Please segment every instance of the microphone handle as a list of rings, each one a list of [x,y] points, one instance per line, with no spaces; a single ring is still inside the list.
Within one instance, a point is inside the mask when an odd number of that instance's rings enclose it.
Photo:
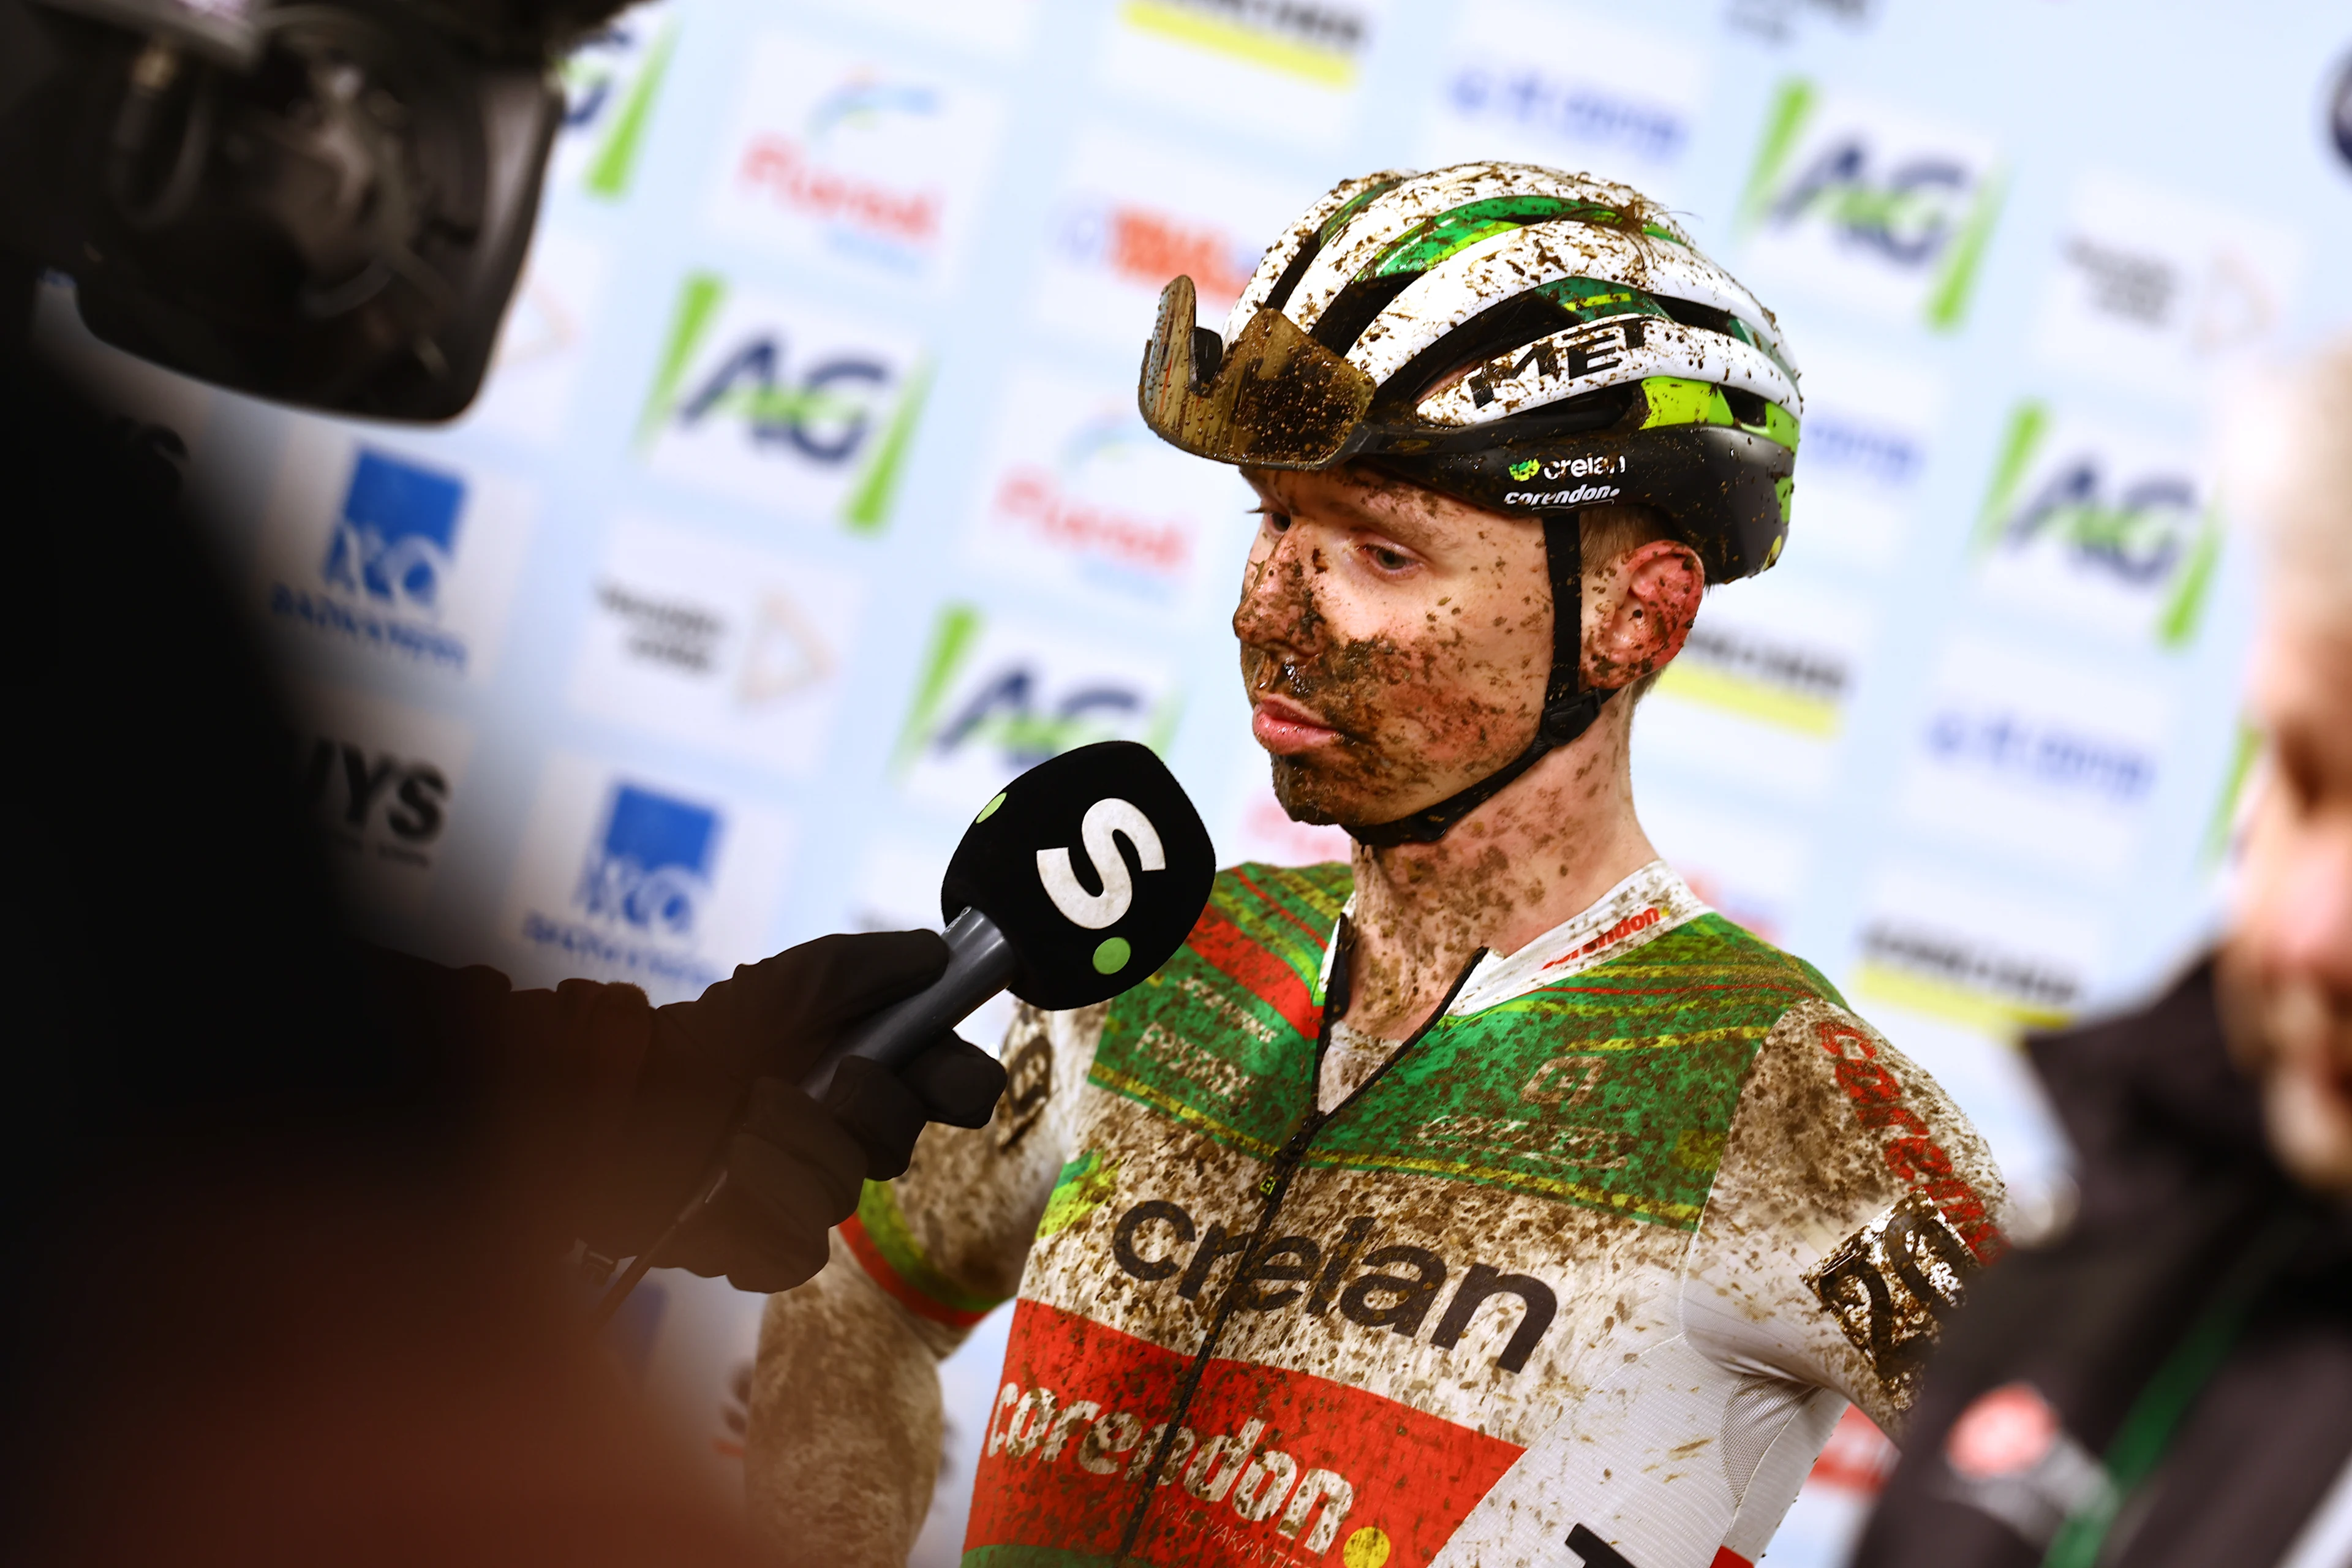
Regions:
[[[1019,957],[1003,932],[977,908],[966,908],[944,931],[951,957],[941,976],[925,990],[882,1009],[826,1051],[801,1084],[805,1093],[824,1101],[840,1062],[852,1055],[870,1059],[895,1072],[911,1063],[921,1050],[1011,984],[1019,973]],[[717,1200],[727,1184],[723,1144],[719,1163],[667,1227],[616,1279],[590,1315],[591,1328],[602,1328],[678,1233]]]
[[[840,1062],[850,1056],[863,1057],[894,1071],[902,1069],[940,1036],[951,1030],[981,1005],[1009,986],[1019,972],[1020,958],[1002,931],[977,908],[966,908],[948,925],[944,935],[951,954],[943,974],[929,987],[875,1014],[825,1052],[801,1084],[806,1093],[824,1101]]]

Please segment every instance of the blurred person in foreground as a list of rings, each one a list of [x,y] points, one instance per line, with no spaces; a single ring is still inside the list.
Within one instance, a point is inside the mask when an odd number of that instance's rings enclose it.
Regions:
[[[2245,424],[2241,458],[2250,510],[2268,522],[2272,550],[2250,696],[2268,749],[2247,811],[2233,918],[2221,946],[2141,1013],[2028,1044],[2078,1155],[2079,1206],[2070,1226],[1990,1270],[1950,1328],[1906,1437],[1905,1454],[1853,1559],[1859,1568],[2342,1568],[2352,1560],[2352,344],[2344,345]]]
[[[638,1254],[724,1164],[730,1188],[659,1259],[769,1291],[813,1273],[865,1180],[901,1171],[927,1116],[984,1121],[1002,1070],[950,1036],[907,1079],[857,1073],[837,1116],[797,1089],[802,1075],[850,1023],[937,978],[947,949],[929,931],[826,938],[740,969],[695,1000],[656,1008],[635,986],[580,982],[521,992],[488,968],[452,969],[352,942],[337,914],[270,678],[178,492],[178,433],[101,414],[31,352],[27,330],[42,262],[0,240],[0,458],[11,581],[8,955],[15,985],[0,1120],[0,1227],[11,1275],[0,1297],[0,1561],[210,1565],[748,1562],[730,1509],[706,1492],[593,1337],[565,1253]],[[27,127],[75,101],[100,108],[142,46],[98,21],[0,1],[0,235],[18,237],[77,212],[68,168],[26,168]],[[447,50],[461,64],[494,54],[535,82],[547,49],[611,7],[483,8]],[[301,94],[299,61],[238,110],[261,116]],[[447,15],[394,3],[351,8],[425,28]]]

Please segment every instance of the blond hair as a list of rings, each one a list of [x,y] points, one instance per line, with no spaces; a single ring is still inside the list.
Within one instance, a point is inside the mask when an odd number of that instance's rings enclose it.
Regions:
[[[2352,621],[2352,339],[2339,342],[2300,371],[2248,400],[2231,422],[2225,468],[2232,506],[2252,515],[2271,548],[2273,589],[2328,620]]]

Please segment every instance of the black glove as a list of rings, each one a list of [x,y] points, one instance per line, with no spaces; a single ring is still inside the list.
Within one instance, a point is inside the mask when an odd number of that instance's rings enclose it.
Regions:
[[[943,939],[927,931],[823,937],[736,972],[693,1001],[658,1008],[635,1101],[621,1184],[602,1237],[588,1237],[595,1250],[625,1257],[652,1243],[706,1184],[723,1148],[729,1179],[719,1199],[673,1238],[656,1263],[730,1279],[742,1289],[773,1292],[802,1282],[824,1266],[827,1230],[855,1211],[864,1179],[900,1174],[926,1120],[984,1125],[1005,1080],[997,1062],[947,1033],[899,1078],[856,1061],[836,1076],[837,1117],[796,1087],[819,1058],[852,1025],[937,980],[949,957]]]

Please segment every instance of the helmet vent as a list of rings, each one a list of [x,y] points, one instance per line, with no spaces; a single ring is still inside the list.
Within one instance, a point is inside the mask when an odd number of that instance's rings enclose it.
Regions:
[[[1344,355],[1374,319],[1408,287],[1420,279],[1421,273],[1402,272],[1350,281],[1341,289],[1316,322],[1309,335],[1334,353]]]
[[[1658,294],[1653,296],[1668,316],[1681,324],[1746,341],[1748,334],[1734,324],[1735,318],[1727,310],[1696,301]]]

